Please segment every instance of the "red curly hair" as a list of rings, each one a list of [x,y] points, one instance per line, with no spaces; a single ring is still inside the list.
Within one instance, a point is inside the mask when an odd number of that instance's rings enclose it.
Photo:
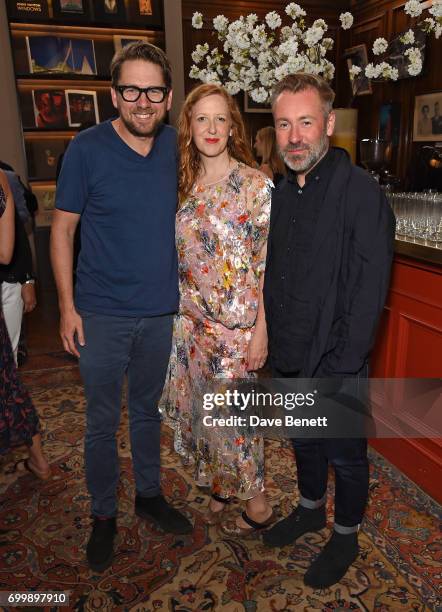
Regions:
[[[179,198],[180,204],[187,198],[196,180],[201,167],[201,158],[192,138],[191,125],[192,110],[196,103],[202,99],[211,95],[220,95],[226,102],[232,123],[231,130],[232,134],[229,138],[227,148],[229,156],[250,166],[255,166],[254,159],[249,145],[247,141],[245,129],[242,117],[236,102],[230,94],[221,86],[214,84],[203,84],[194,88],[188,95],[182,107],[178,121],[178,145],[180,162],[179,163]]]

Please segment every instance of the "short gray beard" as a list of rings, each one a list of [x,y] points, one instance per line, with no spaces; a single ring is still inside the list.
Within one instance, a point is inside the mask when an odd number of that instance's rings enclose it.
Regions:
[[[307,148],[308,152],[307,157],[299,157],[289,154],[287,149],[291,148],[298,143],[290,144],[283,149],[279,149],[279,153],[286,165],[296,173],[304,174],[311,170],[325,154],[329,145],[329,139],[325,131],[324,131],[318,144],[314,145],[310,145],[299,143],[302,147]]]

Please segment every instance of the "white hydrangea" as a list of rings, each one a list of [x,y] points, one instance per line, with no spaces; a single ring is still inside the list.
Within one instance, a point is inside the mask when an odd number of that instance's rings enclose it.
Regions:
[[[271,53],[267,50],[265,51],[261,51],[258,55],[257,60],[258,58],[258,64],[260,65],[261,69],[265,69],[270,62],[271,64],[272,58],[272,57]]]
[[[293,19],[297,19],[297,18],[306,16],[306,12],[301,8],[301,6],[293,2],[291,2],[286,6],[285,10],[286,14],[290,16]]]
[[[289,56],[295,56],[298,52],[298,41],[293,37],[280,44],[277,50],[278,55]]]
[[[282,22],[281,18],[278,13],[274,12],[276,11],[272,11],[268,13],[267,13],[265,17],[265,20],[269,28],[273,30],[281,26]]]
[[[339,18],[341,22],[341,25],[342,29],[346,30],[351,28],[353,24],[354,19],[352,14],[349,12],[345,12],[340,14]]]
[[[200,75],[200,69],[198,66],[194,65],[192,65],[192,66],[189,73],[189,77],[193,79],[199,79]]]
[[[264,87],[259,87],[250,91],[250,98],[257,103],[263,103],[267,101],[269,96],[269,95],[267,91]]]
[[[260,74],[260,80],[261,84],[265,87],[270,87],[274,85],[276,81],[275,78],[275,73],[274,69],[264,69]]]
[[[208,43],[204,43],[203,45],[199,44],[197,45],[195,49],[192,53],[191,56],[194,63],[197,64],[201,62],[209,51],[209,47]]]
[[[197,29],[201,29],[203,26],[203,17],[202,13],[198,12],[195,12],[192,17],[192,24],[193,28]]]
[[[422,14],[423,8],[423,7],[419,1],[420,0],[408,0],[405,5],[404,9],[405,13],[406,13],[412,17],[418,17]]]
[[[217,15],[213,20],[213,26],[215,30],[219,32],[223,32],[228,28],[229,20],[223,15]]]
[[[325,32],[328,28],[327,24],[326,23],[323,19],[318,19],[313,22],[312,27],[316,28],[320,28]]]
[[[398,69],[390,65],[390,64],[386,62],[382,62],[378,65],[380,72],[380,76],[385,79],[390,79],[394,81],[398,80],[399,72],[398,74]]]
[[[334,41],[332,38],[328,37],[322,40],[322,44],[326,49],[327,51],[333,49],[334,45]]]
[[[422,61],[420,61],[410,62],[407,68],[408,72],[411,76],[416,76],[420,74],[423,66]]]
[[[379,77],[381,71],[379,65],[375,65],[372,63],[368,63],[366,67],[365,68],[365,76],[370,79],[375,79]]]
[[[258,20],[258,16],[254,13],[247,15],[246,21],[249,26],[254,26]]]
[[[276,67],[274,73],[275,78],[278,82],[283,79],[283,78],[289,74],[288,66],[284,63]]]
[[[204,82],[210,84],[216,84],[221,85],[221,82],[219,76],[216,72],[208,70],[205,73],[204,78]]]
[[[388,42],[383,38],[378,38],[374,41],[372,49],[374,55],[378,55],[382,54],[387,50],[388,46]]]
[[[282,41],[286,40],[290,37],[292,36],[292,30],[289,26],[285,26],[281,28],[280,33],[280,40]]]
[[[334,65],[329,61],[328,60],[324,60],[322,66],[323,64],[323,77],[327,80],[331,81],[334,77],[335,69]]]
[[[354,65],[349,69],[349,75],[351,80],[353,80],[361,74],[362,69],[360,66]]]
[[[298,55],[289,56],[286,62],[286,67],[289,74],[291,74],[305,70],[305,64],[306,60],[305,56],[301,54],[296,54]]]
[[[436,39],[439,39],[442,33],[442,24],[440,24],[438,23],[435,28],[434,33]]]
[[[429,13],[435,17],[442,17],[442,0],[433,0],[433,2],[432,6],[429,10]]]
[[[265,30],[265,26],[262,24],[260,25],[255,27],[252,33],[252,39],[255,43],[259,43],[263,41],[267,40],[267,35]]]
[[[415,38],[414,31],[411,29],[409,29],[400,39],[402,43],[407,44],[412,44],[415,42]]]
[[[227,81],[224,86],[227,92],[231,95],[235,95],[241,91],[241,89],[239,85],[236,81]]]
[[[322,29],[320,28],[316,28],[312,26],[312,27],[308,28],[305,33],[305,42],[308,47],[312,47],[318,43],[322,38],[324,33]]]

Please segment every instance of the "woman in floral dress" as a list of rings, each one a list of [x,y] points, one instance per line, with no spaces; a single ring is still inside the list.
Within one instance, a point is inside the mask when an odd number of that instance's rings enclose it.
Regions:
[[[180,309],[175,321],[173,348],[162,402],[168,421],[175,428],[175,448],[187,461],[195,463],[198,484],[211,486],[212,494],[206,518],[211,525],[219,522],[222,512],[232,495],[246,501],[246,511],[231,525],[226,524],[223,528],[227,533],[241,535],[267,526],[274,520],[273,512],[264,495],[264,454],[262,437],[252,434],[222,435],[218,429],[201,426],[204,413],[201,400],[201,389],[213,379],[247,379],[256,376],[253,372],[263,366],[267,356],[267,336],[262,297],[262,290],[270,209],[271,183],[263,174],[251,167],[253,158],[246,141],[241,115],[233,98],[218,85],[204,84],[194,89],[186,99],[179,119],[180,183],[180,201],[176,223],[176,241],[178,254],[180,286]]]
[[[25,467],[41,479],[47,479],[50,475],[50,468],[42,450],[38,416],[28,394],[19,381],[11,344],[0,304],[0,455],[7,453],[13,447],[24,445],[28,446],[29,458],[25,460]],[[14,238],[14,204],[6,177],[0,170],[0,264],[8,264],[13,254]]]

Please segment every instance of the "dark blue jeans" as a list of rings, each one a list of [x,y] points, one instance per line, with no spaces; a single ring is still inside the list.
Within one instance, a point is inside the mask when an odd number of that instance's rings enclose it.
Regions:
[[[120,419],[122,386],[126,374],[128,381],[128,401],[131,449],[137,494],[147,498],[160,494],[160,417],[157,404],[163,388],[171,347],[173,315],[142,318],[118,317],[81,311],[86,345],[80,348],[80,370],[84,385],[87,404],[87,424],[85,440],[85,461],[87,486],[92,499],[92,514],[101,517],[115,517],[117,512],[116,491],[119,479],[119,466],[116,437]]]
[[[292,440],[297,467],[298,487],[300,494],[300,505],[312,509],[322,506],[326,501],[328,474],[329,465],[333,467],[335,474],[335,530],[343,534],[356,532],[363,518],[368,497],[369,483],[369,467],[367,453],[367,440],[363,438],[355,439],[318,439],[296,438]],[[298,373],[284,373],[273,368],[273,377],[296,378]],[[366,363],[357,376],[361,378],[368,378],[368,366]]]

